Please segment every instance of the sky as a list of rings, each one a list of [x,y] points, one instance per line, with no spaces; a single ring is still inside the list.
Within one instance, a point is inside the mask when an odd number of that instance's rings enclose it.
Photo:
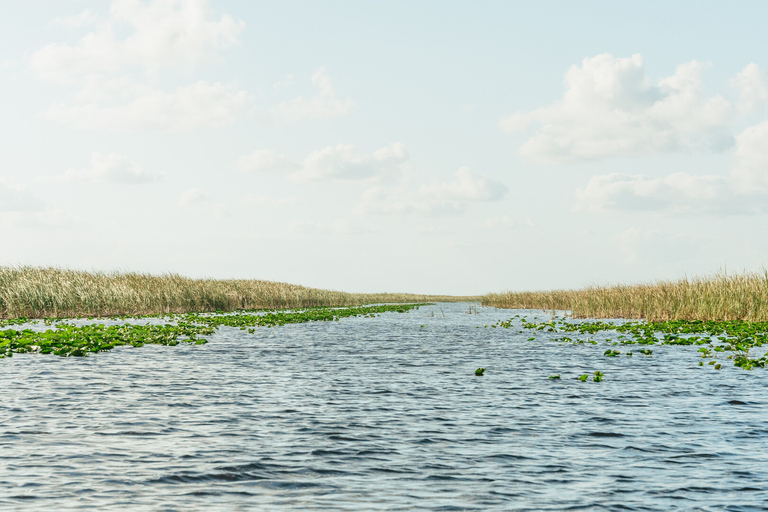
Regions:
[[[454,1],[58,0],[2,3],[0,20],[0,265],[48,265],[85,270],[177,273],[193,277],[262,279],[351,292],[403,292],[462,295],[652,281],[762,269],[768,260],[768,49],[765,36],[766,2],[658,1]]]

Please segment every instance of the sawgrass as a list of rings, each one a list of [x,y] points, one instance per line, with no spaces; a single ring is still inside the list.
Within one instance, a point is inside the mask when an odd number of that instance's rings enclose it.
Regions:
[[[706,277],[685,278],[674,281],[662,281],[633,285],[593,286],[578,290],[557,290],[551,291],[491,293],[482,298],[482,305],[505,308],[553,310],[570,310],[574,318],[612,318],[645,319],[651,321],[684,320],[743,320],[757,322],[768,321],[768,269],[763,271],[731,275],[721,273]]]
[[[193,279],[174,274],[157,275],[128,272],[91,272],[51,267],[17,266],[0,266],[0,318],[32,318],[89,316],[96,317],[123,315],[224,311],[240,309],[270,309],[348,306],[378,303],[404,303],[479,300],[479,297],[462,297],[383,293],[379,294],[356,294],[311,288],[290,284],[259,280],[245,280]]]

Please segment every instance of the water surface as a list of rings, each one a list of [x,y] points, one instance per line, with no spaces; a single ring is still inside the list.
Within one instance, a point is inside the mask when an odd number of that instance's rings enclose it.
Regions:
[[[0,361],[0,510],[445,510],[760,510],[768,508],[768,373],[764,370],[745,371],[725,363],[722,370],[697,366],[696,347],[656,346],[652,357],[603,357],[604,345],[561,345],[548,339],[556,335],[525,331],[482,327],[520,312],[481,307],[472,315],[467,304],[440,304],[405,313],[258,329],[256,335],[224,326],[203,345],[123,347],[81,359],[22,353]],[[604,382],[578,382],[577,375],[604,371]],[[482,378],[473,374],[477,367],[488,368]]]

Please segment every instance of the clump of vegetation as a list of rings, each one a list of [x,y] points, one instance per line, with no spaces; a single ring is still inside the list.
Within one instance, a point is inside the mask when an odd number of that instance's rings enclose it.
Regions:
[[[10,329],[0,330],[0,358],[10,357],[15,353],[34,353],[84,357],[92,353],[110,350],[118,346],[130,345],[137,348],[147,344],[175,346],[181,342],[199,345],[207,343],[206,339],[198,336],[209,335],[221,326],[239,327],[253,333],[256,327],[272,327],[294,323],[318,321],[337,321],[344,317],[359,316],[370,318],[385,312],[407,312],[422,304],[406,304],[402,305],[384,305],[336,309],[320,308],[303,311],[256,314],[243,312],[235,314],[213,315],[189,314],[164,317],[169,323],[162,325],[147,325],[127,324],[106,326],[102,324],[74,325],[63,322],[57,323],[55,328],[41,332],[30,329]],[[4,327],[27,323],[27,318],[2,322]]]
[[[593,337],[603,332],[615,332],[618,336],[616,342],[611,338],[605,338],[604,343],[612,345],[643,345],[636,352],[650,358],[654,352],[647,345],[670,345],[699,346],[698,352],[702,358],[712,358],[711,365],[718,369],[722,366],[714,359],[722,356],[733,361],[735,366],[748,370],[768,367],[768,352],[759,357],[753,353],[768,342],[768,322],[753,322],[740,320],[722,321],[677,320],[649,322],[641,321],[630,321],[622,323],[607,321],[574,321],[567,319],[552,320],[547,322],[529,322],[526,318],[517,316],[507,321],[499,321],[495,326],[509,329],[519,325],[524,329],[553,335],[547,337],[560,343],[571,343],[578,346],[586,343],[599,344]],[[602,355],[609,357],[618,357],[622,352],[609,347]],[[634,351],[628,351],[627,356],[632,356]],[[557,336],[567,332],[570,336]],[[527,339],[535,340],[535,336]]]
[[[478,376],[483,376],[486,369],[487,368],[477,368],[475,371],[475,375]]]
[[[553,310],[571,311],[573,318],[612,318],[645,319],[652,321],[677,320],[742,320],[762,322],[768,321],[768,269],[759,272],[731,275],[723,273],[710,277],[665,281],[636,285],[594,286],[579,290],[561,290],[534,292],[512,292],[489,294],[482,298],[483,305],[501,308]]]
[[[594,371],[593,374],[592,380],[595,382],[600,382],[603,380],[604,374],[603,372],[599,371]],[[583,374],[579,376],[576,378],[582,382],[586,382],[588,380],[589,376],[588,374]]]
[[[141,273],[101,272],[89,272],[49,267],[17,266],[0,266],[0,318],[28,317],[33,318],[56,317],[105,317],[116,315],[158,314],[266,309],[354,306],[379,303],[403,303],[478,300],[478,297],[458,297],[403,294],[358,294],[310,288],[296,285],[259,280],[241,280],[193,279],[174,274],[154,275]]]

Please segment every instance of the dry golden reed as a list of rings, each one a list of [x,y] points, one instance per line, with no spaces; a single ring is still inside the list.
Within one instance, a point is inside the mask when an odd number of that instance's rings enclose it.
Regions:
[[[240,280],[194,279],[174,274],[156,275],[126,272],[91,272],[50,267],[16,266],[0,266],[0,318],[26,317],[30,318],[125,315],[221,311],[240,309],[269,309],[344,306],[378,303],[404,303],[475,300],[480,297],[459,297],[404,294],[357,294],[317,289],[283,283],[257,280]]]
[[[768,321],[768,270],[758,272],[730,275],[723,273],[708,277],[685,278],[675,281],[662,281],[646,284],[630,285],[594,286],[579,290],[562,290],[535,292],[512,292],[488,294],[481,299],[483,305],[505,308],[556,310],[570,310],[575,318],[612,318],[645,319],[651,321],[680,320],[731,320]]]

